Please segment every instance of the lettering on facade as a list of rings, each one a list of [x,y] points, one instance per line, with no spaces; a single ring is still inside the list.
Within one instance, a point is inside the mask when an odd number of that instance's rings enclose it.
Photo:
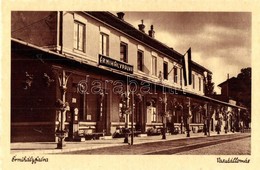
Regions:
[[[120,61],[115,60],[111,58],[101,55],[99,55],[99,65],[107,66],[108,67],[122,71],[129,73],[131,73],[132,75],[133,71],[133,66],[122,62]]]

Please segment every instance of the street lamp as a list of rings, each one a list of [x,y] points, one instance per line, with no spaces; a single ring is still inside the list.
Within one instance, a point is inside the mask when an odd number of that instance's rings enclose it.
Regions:
[[[131,111],[132,109],[131,115],[132,113],[131,118],[131,145],[133,145],[134,131],[134,124],[133,126],[134,122],[134,112],[135,108],[134,97],[134,91],[131,92],[132,94],[131,98],[132,96],[132,106]]]
[[[187,127],[186,128],[187,133],[187,137],[190,137],[190,130],[189,125],[191,117],[192,117],[191,108],[190,98],[189,97],[187,98],[188,100],[186,103],[187,109],[188,107],[188,113],[186,115],[187,119],[186,120]]]
[[[134,123],[135,107],[135,101],[137,104],[140,103],[142,101],[142,97],[141,94],[137,94],[136,97],[133,90],[132,93],[132,107],[131,111],[132,110],[131,125],[131,145],[133,145],[134,141],[133,142],[134,136]]]
[[[181,109],[181,134],[185,133],[183,131],[183,123],[184,125],[183,118],[183,106],[182,105],[179,106],[182,106]]]
[[[66,112],[70,110],[70,108],[68,102],[65,102],[65,104],[62,100],[58,99],[56,102],[56,106],[58,107],[59,117],[59,126],[57,132],[56,130],[56,135],[59,139],[57,145],[57,149],[61,149],[66,145],[64,141],[65,136],[66,132],[64,129],[65,128],[64,125],[64,119],[66,115]]]
[[[223,111],[224,115],[225,125],[224,130],[225,128],[225,133],[227,133],[228,127],[228,114],[226,109],[224,106]]]
[[[162,119],[163,128],[162,131],[162,139],[166,139],[166,124],[164,119],[166,119],[167,104],[167,100],[166,93],[165,93],[163,98],[160,97],[159,100],[161,102],[162,106],[162,113],[161,111]]]
[[[221,118],[220,114],[220,110],[219,106],[217,106],[216,113],[217,124],[216,127],[217,134],[220,134],[220,126],[221,128],[220,122]]]
[[[122,93],[121,96],[121,101],[122,105],[121,110],[122,114],[125,115],[125,128],[123,133],[125,133],[124,143],[128,143],[128,135],[129,131],[128,127],[129,117],[128,118],[129,114],[129,95],[127,91],[126,93]]]
[[[203,108],[204,114],[204,135],[207,135],[207,127],[208,129],[207,124],[207,118],[208,114],[207,111],[208,113],[207,108],[207,104],[205,103]]]
[[[207,124],[208,136],[210,136],[210,133],[211,129],[210,131],[211,125],[211,118],[214,112],[213,106],[210,102],[210,104],[208,104],[207,115]]]
[[[60,99],[57,100],[56,105],[58,107],[60,115],[60,119],[59,128],[56,134],[59,139],[57,145],[57,149],[62,149],[65,144],[64,140],[65,136],[65,129],[64,122],[66,114],[66,113],[69,109],[69,105],[67,101],[66,103],[66,99],[67,83],[69,78],[71,74],[72,73],[66,74],[65,70],[61,70],[63,71],[61,73],[59,69],[55,69],[54,67],[54,72],[58,77],[60,89],[62,96],[62,100]]]

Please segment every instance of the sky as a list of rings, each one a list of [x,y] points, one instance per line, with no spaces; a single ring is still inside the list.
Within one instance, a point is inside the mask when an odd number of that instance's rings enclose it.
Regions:
[[[155,35],[155,39],[173,48],[180,53],[183,54],[191,47],[192,53],[192,60],[213,72],[213,81],[215,84],[215,91],[220,94],[220,89],[217,85],[221,83],[227,79],[228,73],[230,78],[236,77],[242,68],[251,67],[251,13],[247,12],[125,12],[124,20],[137,28],[142,19],[144,22],[146,34],[152,24],[154,27]]]

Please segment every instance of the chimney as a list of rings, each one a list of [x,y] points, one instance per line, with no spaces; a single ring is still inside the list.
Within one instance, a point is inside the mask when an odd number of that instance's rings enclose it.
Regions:
[[[142,23],[138,25],[140,31],[145,32],[144,30],[145,26],[143,23],[143,20],[141,20]]]
[[[153,29],[153,25],[151,25],[149,32],[149,36],[153,38],[154,38],[155,32]]]
[[[117,15],[119,19],[124,20],[124,17],[125,13],[123,12],[118,12]]]

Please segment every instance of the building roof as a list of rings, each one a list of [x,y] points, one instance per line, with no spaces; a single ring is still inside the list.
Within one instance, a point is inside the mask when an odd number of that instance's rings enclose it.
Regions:
[[[218,86],[221,87],[228,83],[234,83],[232,84],[236,83],[236,78],[234,77],[231,78],[219,84]]]
[[[183,58],[183,54],[181,54],[172,48],[155,39],[151,37],[147,34],[137,29],[133,26],[125,21],[119,18],[113,14],[109,12],[95,12],[85,11],[84,13],[89,15],[111,26],[136,39],[144,43],[145,44],[154,48],[170,57],[179,63],[183,63],[181,61]],[[205,71],[212,74],[212,72],[204,67],[193,61],[192,62],[192,68],[202,73]]]

